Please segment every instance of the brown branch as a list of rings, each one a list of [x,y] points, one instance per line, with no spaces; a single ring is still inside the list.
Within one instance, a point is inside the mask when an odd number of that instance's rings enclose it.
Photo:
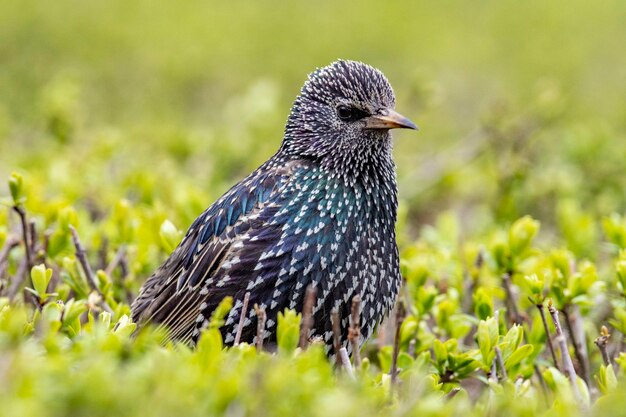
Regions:
[[[235,337],[233,344],[235,346],[239,345],[244,325],[247,313],[250,296],[250,292],[246,292],[244,298],[239,320]]]
[[[91,290],[96,292],[101,298],[100,304],[103,309],[109,313],[113,313],[113,311],[106,301],[104,296],[100,290],[93,272],[87,258],[86,252],[75,228],[71,225],[69,226],[71,233],[73,243],[75,247],[75,252]]]
[[[28,224],[25,210],[21,205],[13,206],[13,210],[17,213],[20,219],[22,231],[22,238],[24,246],[26,262],[26,270],[29,271],[32,266],[32,259],[30,243],[29,241]]]
[[[351,344],[352,348],[352,355],[355,368],[359,369],[361,367],[360,346],[360,337],[361,335],[360,328],[361,298],[358,294],[352,298],[351,317],[351,323],[348,334],[348,339]]]
[[[104,270],[106,270],[107,264],[107,256],[108,252],[109,242],[108,238],[106,236],[102,236],[102,241],[100,246],[98,250],[98,264],[99,269]],[[109,275],[111,274],[106,274]]]
[[[570,380],[573,392],[576,399],[581,405],[583,401],[578,385],[577,376],[568,348],[566,339],[563,333],[559,318],[559,314],[550,301],[548,309],[555,327],[557,336],[556,340],[559,345],[563,362],[563,369]]]
[[[502,277],[503,284],[506,294],[507,303],[509,307],[507,312],[509,317],[509,321],[513,324],[523,324],[513,293],[512,287],[511,276],[511,272],[505,272]]]
[[[340,367],[342,363],[339,356],[339,352],[341,348],[341,340],[340,317],[339,312],[337,308],[333,308],[331,311],[331,322],[333,333],[333,350],[336,356],[335,361],[336,365]]]
[[[26,278],[27,274],[27,261],[25,256],[20,262],[17,270],[11,281],[11,284],[7,292],[7,297],[12,301],[18,293],[21,286]]]
[[[461,388],[457,387],[453,388],[444,396],[445,401],[449,401],[453,399],[461,390]]]
[[[123,246],[120,246],[114,257],[108,265],[107,264],[104,270],[107,276],[111,276],[113,272],[118,266],[122,267],[122,262],[126,254],[127,249],[125,245],[121,245]]]
[[[18,246],[19,246],[20,240],[17,236],[9,235],[6,240],[5,243],[0,251],[0,276],[1,278],[7,267],[8,263],[9,256],[12,250]]]
[[[416,338],[413,338],[409,343],[408,349],[407,352],[412,358],[415,358],[416,356]]]
[[[560,369],[558,365],[558,362],[553,343],[548,326],[548,323],[546,317],[543,303],[536,303],[535,305],[539,311],[540,317],[541,317],[545,333],[546,333],[546,339],[553,361],[554,365],[556,369]],[[533,299],[528,298],[533,302]]]
[[[396,385],[398,373],[397,364],[399,354],[400,344],[400,334],[401,326],[404,320],[406,313],[405,309],[404,304],[400,302],[397,304],[395,326],[396,324],[395,330],[393,350],[391,369],[390,368],[391,382],[392,386]]]
[[[314,305],[316,300],[317,288],[312,284],[307,286],[305,293],[304,303],[302,313],[302,319],[300,329],[300,333],[299,342],[298,346],[302,349],[306,349],[309,343],[309,333],[314,323],[313,317],[313,313]]]
[[[505,367],[504,362],[500,348],[496,345],[494,349],[496,353],[496,356],[497,364],[501,372],[501,380],[504,381],[508,379],[508,375]]]
[[[50,240],[53,231],[47,230],[44,233],[43,237],[43,241],[39,250],[38,256],[37,263],[45,263],[49,246]]]
[[[263,350],[263,343],[264,339],[265,327],[267,317],[265,309],[261,308],[256,304],[254,306],[256,312],[257,320],[257,326],[256,345],[257,351],[260,352]]]
[[[608,366],[612,364],[612,361],[608,353],[608,349],[607,348],[610,337],[611,336],[606,326],[602,326],[600,332],[600,336],[595,339],[594,342],[600,351],[602,355],[603,361],[605,366]]]
[[[9,257],[12,250],[18,246],[19,246],[20,240],[17,236],[9,235],[6,240],[4,245],[0,251],[0,279],[1,281],[5,273],[8,268],[9,262]],[[4,286],[0,283],[0,296],[4,291]]]
[[[566,305],[562,310],[564,315],[566,324],[571,341],[574,347],[574,352],[578,362],[581,376],[589,387],[591,381],[589,369],[590,368],[585,340],[584,330],[580,326],[581,319],[576,311],[570,312],[571,305]]]
[[[37,251],[37,245],[38,237],[35,220],[31,219],[29,222],[30,244],[30,253],[32,254],[33,258],[36,257]]]

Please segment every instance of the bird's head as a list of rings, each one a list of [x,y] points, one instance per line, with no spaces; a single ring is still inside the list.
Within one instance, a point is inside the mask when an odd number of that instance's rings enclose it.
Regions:
[[[361,62],[339,60],[310,74],[294,104],[288,119],[283,147],[292,153],[323,159],[331,157],[338,159],[353,158],[370,152],[376,149],[386,149],[390,147],[390,129],[399,128],[417,129],[414,123],[395,111],[395,98],[392,87],[381,71]]]

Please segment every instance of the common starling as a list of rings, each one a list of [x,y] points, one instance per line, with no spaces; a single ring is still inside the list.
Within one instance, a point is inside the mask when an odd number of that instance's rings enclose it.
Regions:
[[[395,111],[395,97],[389,82],[379,70],[359,62],[339,60],[310,74],[294,103],[288,118],[281,147],[276,154],[227,192],[196,219],[177,248],[158,270],[146,281],[132,307],[132,318],[141,326],[150,322],[166,328],[170,338],[194,345],[208,323],[213,311],[225,296],[233,296],[234,304],[221,330],[226,345],[234,342],[246,292],[250,292],[249,305],[265,309],[267,320],[263,338],[266,343],[276,342],[277,314],[288,308],[302,312],[307,287],[313,286],[316,291],[309,336],[324,340],[328,355],[334,355],[331,311],[336,308],[340,315],[341,343],[351,351],[348,338],[351,301],[356,294],[361,297],[360,346],[366,340],[394,305],[401,281],[395,233],[397,190],[390,128],[416,129],[415,124]],[[241,341],[255,344],[257,331],[256,310],[250,307],[246,313]]]

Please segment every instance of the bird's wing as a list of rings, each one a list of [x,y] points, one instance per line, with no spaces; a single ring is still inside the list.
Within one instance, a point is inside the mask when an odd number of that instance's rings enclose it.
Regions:
[[[132,317],[140,326],[150,322],[166,327],[172,339],[185,339],[196,326],[199,312],[206,308],[210,287],[220,284],[214,281],[216,271],[237,260],[236,254],[242,246],[242,240],[250,238],[250,232],[263,227],[264,219],[268,218],[267,212],[276,211],[272,204],[294,172],[302,169],[309,161],[292,161],[276,167],[262,167],[234,187],[196,219],[180,244],[165,262],[144,284],[132,307]],[[257,237],[256,244],[246,245],[246,252],[248,257],[254,256],[254,252],[259,251],[259,255],[263,252],[262,238]],[[216,298],[212,293],[211,300]]]

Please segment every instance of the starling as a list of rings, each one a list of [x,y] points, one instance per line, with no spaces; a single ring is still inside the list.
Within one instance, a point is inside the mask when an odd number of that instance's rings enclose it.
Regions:
[[[224,297],[232,295],[234,303],[221,329],[225,344],[233,344],[242,312],[244,296],[249,292],[249,306],[257,305],[266,311],[265,343],[270,344],[276,340],[277,314],[288,308],[302,312],[308,286],[316,288],[310,323],[309,337],[323,340],[329,355],[334,355],[331,313],[335,308],[340,314],[341,344],[351,351],[348,339],[351,302],[356,294],[361,298],[360,345],[368,338],[394,305],[401,281],[395,233],[397,190],[390,128],[416,129],[415,124],[395,111],[395,97],[389,82],[379,70],[359,62],[339,60],[310,74],[294,103],[288,118],[281,147],[270,159],[223,195],[194,221],[180,244],[158,270],[146,281],[132,307],[132,318],[140,327],[150,322],[167,329],[169,338],[194,345],[208,323],[212,313]],[[246,310],[241,336],[241,342],[255,343],[257,335],[256,309],[250,307]]]

